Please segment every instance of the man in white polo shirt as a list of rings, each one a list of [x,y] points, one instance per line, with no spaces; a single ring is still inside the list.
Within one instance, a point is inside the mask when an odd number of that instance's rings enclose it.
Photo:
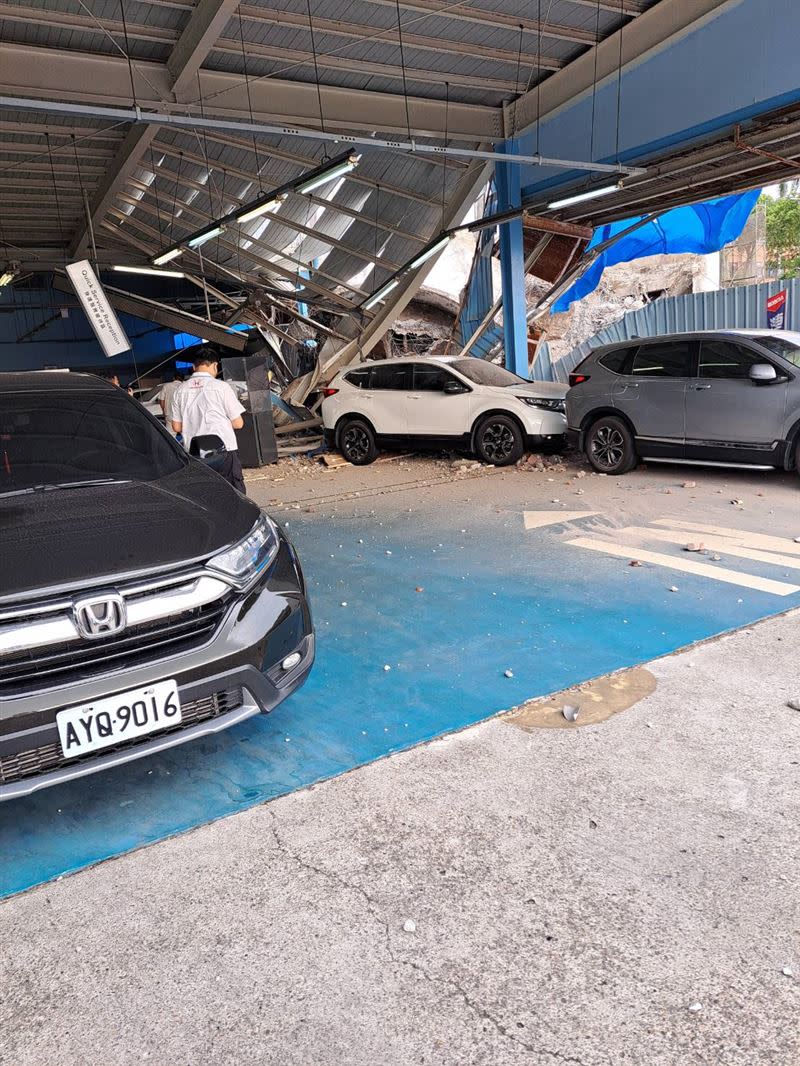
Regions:
[[[176,389],[173,395],[170,409],[167,413],[175,432],[182,435],[185,448],[190,451],[193,438],[212,434],[221,438],[227,448],[228,458],[223,473],[235,488],[244,493],[245,488],[234,430],[242,428],[244,408],[230,385],[217,379],[219,365],[213,348],[198,351],[193,361],[194,374]]]

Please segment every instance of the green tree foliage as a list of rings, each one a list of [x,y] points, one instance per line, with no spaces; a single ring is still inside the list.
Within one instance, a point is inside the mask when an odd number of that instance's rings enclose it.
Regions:
[[[771,269],[777,270],[780,277],[796,277],[800,271],[800,199],[793,196],[776,199],[764,197],[763,201],[766,205],[766,229],[768,264]]]

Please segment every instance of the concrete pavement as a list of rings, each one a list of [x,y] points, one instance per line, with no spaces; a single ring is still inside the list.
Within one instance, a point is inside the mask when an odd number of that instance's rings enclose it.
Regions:
[[[275,1066],[521,1066],[576,1063],[582,1066],[789,1066],[798,1061],[800,793],[800,714],[784,706],[798,692],[797,611],[651,664],[656,690],[626,710],[582,727],[536,730],[523,715],[501,717],[13,898],[0,905],[0,1061],[6,1066],[125,1066],[132,1063]]]

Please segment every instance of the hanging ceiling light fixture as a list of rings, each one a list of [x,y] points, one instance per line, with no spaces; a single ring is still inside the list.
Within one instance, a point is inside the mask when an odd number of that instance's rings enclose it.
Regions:
[[[414,259],[408,264],[408,269],[415,269],[423,264],[446,247],[455,235],[454,233],[446,233],[425,249]]]
[[[154,266],[159,266],[163,265],[177,257],[183,254],[183,249],[179,247],[176,247],[155,257],[152,261]]]
[[[547,206],[547,210],[553,210],[570,206],[586,201],[606,196],[618,191],[619,184],[612,185],[590,190],[550,202]]]
[[[276,210],[291,192],[305,194],[354,170],[359,164],[361,156],[349,150],[314,169],[247,203],[185,238],[175,245],[158,253],[151,260],[152,266],[161,266],[183,253],[185,249],[196,249],[223,232],[228,226],[244,224],[272,210]]]
[[[363,307],[365,310],[369,310],[376,306],[378,303],[382,302],[385,297],[399,285],[399,278],[395,278],[385,284],[364,302]]]
[[[111,268],[116,272],[147,275],[151,276],[176,278],[181,279],[185,277],[185,273],[181,271],[164,270],[143,266],[115,265]]]
[[[0,275],[0,288],[4,287],[12,282],[17,275],[18,271],[13,264],[10,264]]]

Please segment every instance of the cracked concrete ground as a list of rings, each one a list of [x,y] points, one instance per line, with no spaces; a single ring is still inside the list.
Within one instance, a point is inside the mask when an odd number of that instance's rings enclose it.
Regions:
[[[145,1061],[162,1066],[468,1066],[619,1066],[790,1066],[798,1062],[800,793],[800,715],[784,705],[797,691],[797,611],[655,663],[656,691],[620,714],[582,728],[525,731],[505,716],[8,900],[0,906],[0,1060],[6,1066],[124,1066]]]

